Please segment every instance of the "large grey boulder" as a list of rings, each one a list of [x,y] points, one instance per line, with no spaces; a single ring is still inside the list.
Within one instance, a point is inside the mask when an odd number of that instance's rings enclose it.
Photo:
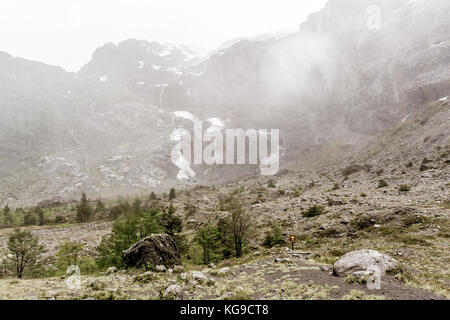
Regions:
[[[173,239],[168,234],[156,234],[147,237],[141,240],[122,253],[122,258],[126,266],[133,266],[140,267],[148,263],[155,266],[160,265],[169,266],[180,265],[180,255]]]
[[[361,250],[348,253],[336,262],[333,267],[334,273],[338,276],[346,276],[358,272],[372,271],[379,270],[382,276],[387,270],[395,268],[398,264],[396,260],[387,255],[374,250]]]

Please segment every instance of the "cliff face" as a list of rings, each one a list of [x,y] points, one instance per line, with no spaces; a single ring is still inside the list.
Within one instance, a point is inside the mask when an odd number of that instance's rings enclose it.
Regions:
[[[319,124],[325,122],[329,126],[341,119],[354,131],[366,134],[372,134],[401,119],[419,106],[444,96],[449,90],[450,23],[446,15],[450,8],[450,2],[441,0],[423,1],[368,1],[330,0],[324,9],[310,16],[307,22],[302,24],[298,33],[285,39],[263,42],[242,41],[225,52],[212,56],[207,64],[205,74],[195,82],[198,106],[206,112],[211,109],[233,111],[250,126],[254,123],[256,113],[259,121],[265,120],[271,123],[281,120],[284,125],[291,120],[301,126],[299,118],[317,119],[316,127],[323,129]],[[276,114],[293,115],[278,119]]]

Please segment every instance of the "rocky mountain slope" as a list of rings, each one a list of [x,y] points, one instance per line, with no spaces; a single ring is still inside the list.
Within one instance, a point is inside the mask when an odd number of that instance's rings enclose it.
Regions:
[[[448,38],[450,23],[446,16],[450,5],[446,0],[390,1],[386,0],[368,1],[330,0],[324,9],[312,15],[301,25],[298,33],[285,37],[236,41],[204,59],[198,59],[196,50],[188,47],[133,40],[126,40],[117,45],[108,43],[94,52],[92,59],[76,74],[54,67],[13,57],[5,53],[0,54],[0,157],[0,200],[2,204],[23,205],[56,198],[71,199],[83,191],[94,197],[136,193],[182,183],[176,180],[177,169],[170,161],[171,144],[169,135],[176,126],[172,112],[179,110],[188,111],[200,119],[216,117],[227,121],[227,126],[234,128],[280,128],[284,147],[288,147],[284,163],[298,159],[303,153],[333,145],[335,149],[356,150],[384,129],[397,123],[420,107],[449,95],[450,87],[450,43]],[[254,172],[253,168],[241,170],[217,168],[201,168],[201,174],[189,183],[207,183],[235,178]],[[366,10],[373,5],[378,5],[381,25],[373,27],[367,24],[372,14]]]

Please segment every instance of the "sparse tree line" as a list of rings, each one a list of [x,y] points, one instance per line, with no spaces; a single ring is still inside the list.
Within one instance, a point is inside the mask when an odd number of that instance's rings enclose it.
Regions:
[[[183,260],[195,264],[207,264],[234,257],[241,258],[248,250],[248,238],[251,225],[250,217],[244,209],[238,192],[234,192],[219,202],[221,210],[229,212],[227,218],[213,220],[215,216],[211,216],[211,221],[200,226],[193,233],[183,234],[183,223],[173,202],[177,195],[176,189],[172,189],[168,194],[164,194],[159,197],[152,193],[146,197],[136,198],[132,201],[121,199],[108,207],[100,200],[91,203],[84,193],[76,207],[76,222],[87,222],[100,215],[108,217],[114,220],[111,233],[103,237],[100,244],[97,248],[95,257],[87,254],[83,244],[69,241],[60,243],[57,254],[53,257],[46,258],[45,264],[42,258],[43,248],[39,243],[39,239],[27,230],[16,229],[9,238],[6,252],[0,252],[0,267],[3,274],[13,273],[18,277],[46,277],[64,274],[69,265],[79,265],[83,274],[97,272],[112,266],[123,267],[122,252],[138,241],[149,235],[157,233],[166,233],[173,238],[179,250]],[[186,204],[184,210],[192,213],[197,210],[195,206]],[[12,211],[7,209],[7,215]],[[48,269],[49,261],[52,267]]]
[[[157,197],[153,191],[147,198],[135,198],[131,203],[126,199],[120,198],[108,205],[100,199],[94,201],[90,201],[84,192],[76,205],[68,204],[61,207],[49,208],[39,206],[27,208],[20,208],[12,209],[7,203],[2,209],[0,206],[0,228],[6,228],[26,226],[40,226],[52,224],[59,224],[68,222],[65,213],[76,211],[75,222],[82,223],[102,219],[110,219],[114,220],[121,215],[148,209],[152,207],[158,202],[167,200],[171,201],[176,198],[176,191],[173,187],[169,193],[162,193],[161,197]]]

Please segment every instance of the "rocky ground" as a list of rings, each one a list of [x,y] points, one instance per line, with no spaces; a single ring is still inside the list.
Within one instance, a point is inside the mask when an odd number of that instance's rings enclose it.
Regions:
[[[281,299],[285,300],[324,299],[442,299],[446,297],[426,290],[407,286],[401,281],[391,276],[383,277],[381,290],[369,290],[364,284],[352,283],[345,279],[334,276],[330,266],[319,262],[313,258],[293,257],[287,252],[272,253],[258,254],[246,258],[247,261],[231,261],[199,271],[191,270],[179,273],[167,272],[155,272],[121,271],[95,276],[82,276],[80,289],[71,289],[66,283],[68,279],[64,277],[38,280],[4,280],[0,282],[0,299],[175,299]]]

